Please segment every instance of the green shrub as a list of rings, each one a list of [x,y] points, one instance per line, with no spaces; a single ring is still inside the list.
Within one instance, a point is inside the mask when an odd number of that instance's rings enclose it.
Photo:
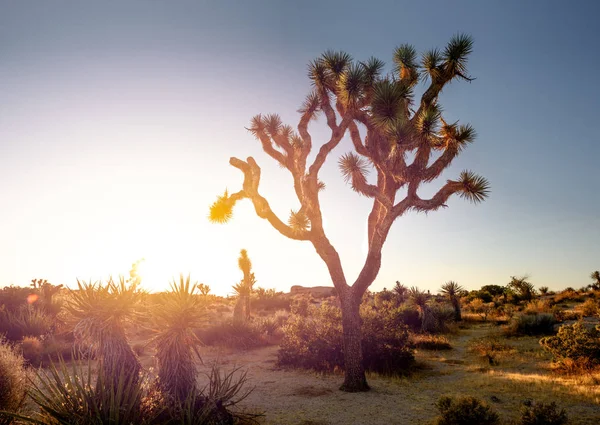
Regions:
[[[562,363],[566,360],[571,360],[575,361],[581,365],[587,365],[591,366],[600,363],[600,332],[596,329],[588,329],[581,323],[576,323],[572,325],[562,325],[559,329],[557,335],[540,339],[540,344],[546,351],[550,352],[558,363]]]
[[[399,322],[405,325],[411,330],[415,332],[421,330],[421,321],[418,310],[416,308],[408,306],[404,306],[397,308],[394,312],[396,315]]]
[[[506,329],[506,335],[547,335],[555,333],[554,326],[556,322],[554,315],[547,313],[542,313],[540,314],[522,314],[515,317],[511,322]]]
[[[18,412],[25,400],[27,384],[27,375],[24,367],[23,358],[15,352],[15,350],[4,340],[0,338],[0,411]],[[0,425],[6,425],[12,423],[12,419],[0,416]]]
[[[344,367],[341,309],[324,302],[320,307],[310,306],[306,317],[294,313],[283,328],[284,334],[278,355],[279,365],[298,367],[323,371],[332,371]],[[360,311],[363,320],[362,337],[363,360],[366,370],[389,375],[405,373],[415,358],[408,346],[408,330],[399,320],[398,309],[380,311],[363,304]]]
[[[568,417],[564,409],[558,411],[555,401],[549,404],[539,403],[530,403],[522,408],[521,413],[521,419],[519,423],[521,425],[564,425],[568,423]]]
[[[437,418],[436,425],[494,425],[499,423],[499,415],[491,409],[487,404],[473,397],[462,397],[455,399],[447,396],[443,396],[437,401],[436,406],[440,412],[440,416]]]

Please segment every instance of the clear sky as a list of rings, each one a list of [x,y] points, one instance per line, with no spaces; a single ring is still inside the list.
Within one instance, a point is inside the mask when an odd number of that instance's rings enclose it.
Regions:
[[[223,226],[207,222],[208,207],[224,189],[239,190],[242,174],[227,163],[230,156],[254,156],[263,170],[261,191],[284,220],[297,205],[291,192],[291,178],[268,158],[245,128],[254,114],[276,112],[295,127],[298,108],[310,88],[305,65],[328,48],[345,50],[361,61],[373,55],[390,64],[395,46],[411,42],[419,51],[444,46],[453,34],[464,31],[476,39],[468,70],[477,80],[450,84],[440,99],[448,119],[471,123],[480,135],[436,183],[438,187],[467,167],[487,177],[492,185],[491,198],[476,207],[456,197],[449,200],[449,208],[427,215],[412,213],[396,221],[383,252],[383,266],[371,290],[392,286],[396,280],[436,292],[444,281],[454,280],[471,290],[486,284],[506,284],[512,275],[531,274],[531,283],[556,289],[590,284],[589,273],[600,268],[600,142],[595,127],[600,109],[598,1],[431,1],[427,2],[275,1],[120,1],[94,2],[0,1],[0,285],[28,285],[33,277],[73,286],[78,279],[96,279],[126,273],[134,260],[145,258],[147,288],[164,289],[172,276],[185,272],[224,295],[242,277],[236,262],[240,248],[247,248],[260,287],[288,290],[291,285],[331,285],[326,268],[308,242],[289,241],[256,216],[248,200],[237,205],[233,222]],[[322,194],[326,229],[340,254],[349,281],[353,281],[362,265],[369,200],[358,196],[341,180],[336,160],[351,147],[345,139],[321,173],[328,188]],[[324,140],[327,134],[321,120],[313,126],[313,140]]]

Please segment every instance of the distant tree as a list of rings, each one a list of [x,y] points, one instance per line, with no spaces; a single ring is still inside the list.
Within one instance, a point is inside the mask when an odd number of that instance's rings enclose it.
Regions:
[[[459,294],[464,289],[457,283],[453,281],[449,281],[442,285],[440,292],[446,297],[447,297],[452,304],[454,309],[454,316],[456,321],[462,321],[461,312],[460,298]]]
[[[406,299],[408,294],[408,288],[402,284],[398,281],[396,281],[393,290],[398,300],[399,304],[403,303]]]
[[[293,187],[300,206],[292,211],[286,223],[275,214],[266,198],[259,193],[261,169],[251,156],[244,160],[233,157],[228,161],[245,175],[241,191],[230,194],[226,191],[210,208],[210,220],[221,223],[231,219],[234,206],[238,200],[249,199],[253,204],[257,215],[266,220],[283,235],[291,239],[310,242],[325,263],[340,300],[342,311],[345,365],[345,379],[341,389],[352,392],[368,390],[362,357],[360,305],[364,293],[375,279],[380,269],[382,248],[394,221],[410,211],[429,212],[445,207],[450,196],[457,194],[472,202],[481,202],[488,196],[489,186],[488,181],[470,171],[463,171],[457,180],[448,180],[431,199],[423,199],[419,194],[419,187],[436,179],[476,136],[472,126],[444,120],[438,98],[443,89],[454,80],[472,81],[467,72],[467,61],[474,43],[468,35],[455,35],[444,50],[433,49],[425,53],[419,61],[415,47],[405,44],[395,50],[393,72],[384,75],[384,62],[374,58],[363,62],[354,61],[348,53],[328,51],[310,64],[308,73],[314,87],[299,111],[301,115],[296,132],[290,125],[284,125],[278,115],[258,115],[253,118],[249,130],[260,142],[263,150],[283,168],[289,170],[293,179]],[[371,199],[373,203],[368,218],[368,251],[365,262],[353,284],[349,285],[338,254],[325,233],[319,195],[325,186],[319,178],[319,172],[331,153],[348,132],[354,151],[344,154],[338,162],[344,178],[357,193]],[[319,146],[316,155],[310,156],[314,142],[307,127],[320,113],[324,114],[331,138]],[[420,81],[427,82],[420,100],[415,102],[414,91]],[[368,171],[374,171],[376,176],[371,183],[367,178]],[[407,192],[402,198],[396,199],[401,188]]]
[[[197,286],[198,291],[200,294],[201,295],[206,296],[210,293],[211,289],[209,285],[202,283],[198,283]]]
[[[234,321],[237,322],[246,321],[250,319],[250,300],[253,288],[253,286],[256,282],[255,276],[252,272],[252,264],[245,249],[241,249],[238,261],[238,266],[243,274],[243,279],[237,284],[232,287],[238,296],[238,299],[234,308]]]
[[[504,286],[496,285],[483,285],[480,290],[483,291],[488,292],[489,294],[493,296],[502,295],[504,294],[505,288]]]
[[[520,277],[511,276],[511,280],[507,286],[514,291],[520,300],[530,301],[534,297],[535,293],[534,285],[527,281],[529,278],[529,276],[525,275]]]
[[[549,289],[547,286],[542,286],[538,288],[539,291],[541,295],[546,295],[548,293]]]
[[[430,297],[428,293],[420,290],[416,287],[411,287],[408,292],[411,301],[416,305],[419,310],[421,317],[421,330],[424,332],[429,330],[434,327],[433,323],[435,318],[433,317],[433,313],[430,308],[428,304]]]
[[[590,276],[590,278],[594,281],[592,285],[593,289],[596,290],[600,290],[600,271],[596,270],[597,271],[592,272]]]

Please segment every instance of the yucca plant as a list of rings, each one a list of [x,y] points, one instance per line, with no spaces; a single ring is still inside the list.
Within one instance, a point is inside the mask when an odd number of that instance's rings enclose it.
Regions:
[[[197,377],[196,360],[200,358],[198,347],[200,341],[194,332],[204,324],[205,312],[205,306],[204,297],[200,296],[198,283],[192,283],[189,274],[186,279],[180,275],[179,282],[173,281],[170,286],[171,291],[162,295],[160,301],[151,312],[157,328],[153,341],[156,346],[156,357],[158,364],[160,388],[174,400],[182,403],[189,394],[196,391],[196,381]]]
[[[41,411],[30,417],[13,415],[13,417],[28,423],[55,425],[122,424],[156,424],[155,416],[148,416],[140,408],[145,389],[143,380],[132,380],[125,366],[110,372],[118,375],[106,375],[103,368],[99,368],[95,378],[91,360],[86,362],[77,359],[69,365],[60,357],[58,363],[52,363],[46,371],[42,369],[36,372],[37,376],[31,380],[29,394],[31,398]],[[159,409],[154,409],[154,414],[159,413]]]
[[[88,345],[93,351],[100,362],[100,367],[105,378],[113,377],[115,385],[121,371],[125,370],[131,380],[137,381],[141,368],[139,360],[129,344],[125,330],[126,324],[135,322],[140,318],[138,306],[142,293],[137,287],[137,282],[128,283],[121,277],[118,283],[111,278],[105,285],[99,282],[94,283],[78,281],[78,290],[71,291],[71,295],[66,302],[66,310],[70,313],[71,319],[74,323],[73,331],[80,343]]]
[[[590,274],[590,278],[595,282],[592,285],[593,289],[597,290],[600,289],[600,271],[596,270]]]
[[[454,317],[455,321],[462,321],[461,313],[460,296],[460,292],[464,290],[459,284],[453,281],[449,281],[442,285],[440,292],[449,299],[454,309]]]
[[[435,327],[433,314],[428,304],[430,296],[429,294],[425,292],[420,290],[416,287],[412,287],[408,290],[410,299],[417,307],[421,315],[421,329],[423,332],[431,330]]]

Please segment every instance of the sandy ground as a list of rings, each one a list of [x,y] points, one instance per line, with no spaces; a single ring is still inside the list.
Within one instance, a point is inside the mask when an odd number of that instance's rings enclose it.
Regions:
[[[262,424],[320,425],[333,424],[357,425],[400,424],[431,424],[438,413],[434,403],[443,395],[473,395],[489,403],[499,412],[505,423],[517,419],[523,401],[529,399],[547,402],[554,401],[566,409],[572,424],[600,424],[600,387],[597,379],[568,378],[551,373],[549,358],[539,348],[538,338],[518,338],[507,340],[515,349],[505,358],[499,357],[498,365],[490,366],[488,361],[467,350],[468,343],[471,339],[484,336],[497,331],[490,325],[483,324],[460,332],[450,340],[454,349],[446,351],[417,351],[416,356],[422,369],[409,378],[388,378],[369,375],[370,392],[354,394],[345,393],[337,390],[343,379],[340,375],[321,375],[305,371],[279,369],[276,365],[277,347],[269,347],[243,352],[233,352],[226,349],[209,348],[203,349],[204,371],[208,370],[208,363],[218,360],[226,370],[238,365],[247,371],[250,385],[256,388],[240,406],[247,411],[261,411],[265,413]]]

